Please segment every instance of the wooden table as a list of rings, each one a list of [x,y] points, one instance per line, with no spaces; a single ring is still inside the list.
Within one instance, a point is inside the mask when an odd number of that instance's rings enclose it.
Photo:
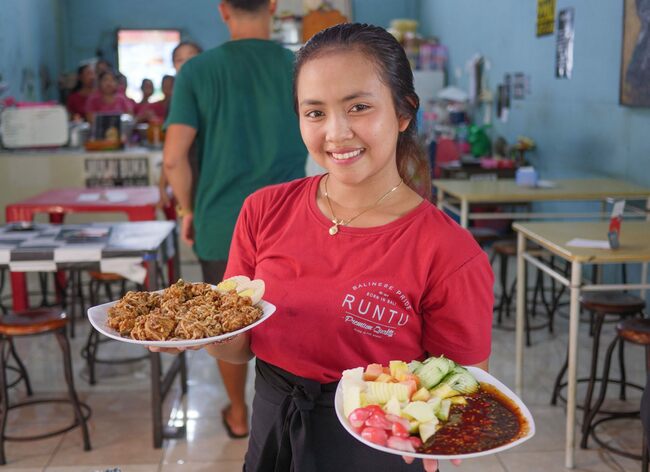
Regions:
[[[567,380],[568,384],[565,455],[565,466],[573,469],[574,463],[577,369],[577,347],[580,304],[579,299],[581,292],[611,290],[640,290],[644,299],[646,289],[650,288],[648,281],[648,262],[650,262],[650,221],[624,221],[622,226],[619,249],[596,249],[567,246],[567,242],[574,238],[606,240],[609,222],[557,222],[515,223],[513,227],[517,233],[517,250],[516,357],[516,378],[515,383],[517,395],[522,395],[523,384],[524,320],[526,282],[525,277],[526,270],[525,263],[529,262],[570,289],[568,364]],[[612,284],[584,283],[582,277],[582,269],[584,264],[606,264],[610,263],[642,263],[640,284]],[[571,275],[569,280],[556,270],[526,250],[528,240],[571,263]]]
[[[516,185],[514,179],[507,179],[487,181],[445,180],[436,180],[432,183],[437,188],[438,208],[449,211],[460,216],[460,224],[467,229],[470,219],[493,219],[514,218],[518,219],[539,218],[580,218],[596,216],[588,213],[545,213],[541,212],[527,213],[516,212],[512,213],[470,213],[470,204],[505,204],[553,201],[604,201],[609,198],[641,199],[646,200],[645,212],[650,212],[650,188],[619,180],[607,178],[597,179],[587,179],[558,179],[553,181],[554,187],[547,188],[524,187]],[[460,201],[460,208],[452,201]]]
[[[36,213],[47,213],[51,223],[62,223],[66,214],[77,213],[125,213],[130,221],[140,221],[155,220],[159,196],[158,188],[154,186],[146,187],[126,187],[104,188],[65,188],[53,189],[32,197],[7,205],[5,215],[7,223],[22,221],[32,222]],[[13,307],[15,311],[22,311],[28,307],[28,297],[25,276],[23,272],[12,272],[11,276]],[[169,261],[168,266],[170,280],[174,280],[179,276],[178,267],[179,250],[176,233],[174,231],[175,260]],[[167,219],[175,221],[176,217],[174,209],[170,207],[164,211]],[[64,275],[58,275],[62,279]],[[60,280],[63,286],[64,280]]]

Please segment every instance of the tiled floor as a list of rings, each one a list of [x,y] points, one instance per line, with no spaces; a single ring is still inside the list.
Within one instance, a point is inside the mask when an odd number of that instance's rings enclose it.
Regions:
[[[76,385],[81,397],[94,409],[90,424],[92,451],[83,452],[80,432],[76,430],[47,440],[6,443],[7,464],[0,471],[34,472],[39,471],[101,471],[118,468],[125,472],[240,471],[247,441],[228,439],[220,421],[219,413],[227,400],[213,359],[201,351],[189,353],[190,373],[189,394],[181,406],[170,402],[166,411],[175,410],[177,418],[187,418],[187,439],[166,441],[162,449],[152,448],[148,366],[147,362],[116,366],[100,365],[97,385],[89,386],[80,353],[88,327],[85,323],[73,343]],[[552,383],[565,354],[567,321],[559,315],[554,336],[543,329],[533,333],[533,346],[526,350],[525,371],[526,387],[524,399],[536,419],[537,433],[532,440],[506,453],[464,461],[458,468],[443,463],[440,470],[496,472],[535,471],[563,471],[565,414],[562,406],[549,406]],[[54,340],[49,336],[17,342],[18,350],[27,363],[35,391],[41,393],[63,392],[62,372],[58,360],[59,351]],[[55,427],[71,414],[63,406],[41,407],[12,411],[8,427],[16,435]],[[639,471],[640,463],[597,449],[591,440],[589,450],[577,450],[577,471]],[[511,387],[514,383],[514,336],[511,330],[495,329],[490,371]],[[602,435],[630,450],[638,452],[642,438],[639,421],[627,420],[606,429]],[[629,377],[639,383],[644,383],[644,357],[641,349],[630,347],[626,351]],[[580,371],[586,373],[590,349],[590,340],[584,323],[581,327],[580,352]],[[198,280],[198,266],[184,265],[184,275],[189,280]],[[112,343],[103,350],[139,352],[136,347]],[[637,406],[641,394],[631,392],[629,405]],[[23,398],[23,387],[12,390],[12,399]],[[605,340],[613,334],[613,325],[605,327]],[[249,400],[253,396],[252,375],[248,387]],[[415,464],[412,470],[422,470]]]

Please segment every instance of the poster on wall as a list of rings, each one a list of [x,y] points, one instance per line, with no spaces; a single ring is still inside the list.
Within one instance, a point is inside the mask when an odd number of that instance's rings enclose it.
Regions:
[[[574,8],[567,8],[560,11],[558,15],[558,24],[556,44],[556,77],[570,79],[572,75],[573,63],[574,29]]]
[[[513,78],[512,93],[513,99],[519,100],[523,100],[525,98],[526,86],[526,75],[522,72],[517,72],[519,73],[514,73]]]
[[[620,104],[628,106],[650,107],[650,0],[625,0],[624,7],[623,41],[620,80]]]
[[[537,14],[536,33],[537,37],[553,34],[554,30],[555,16],[556,4],[556,0],[537,0]]]

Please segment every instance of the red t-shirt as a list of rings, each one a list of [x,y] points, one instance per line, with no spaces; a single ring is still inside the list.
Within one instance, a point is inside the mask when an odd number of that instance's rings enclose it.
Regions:
[[[226,276],[243,275],[264,280],[266,284],[264,299],[276,305],[278,311],[266,321],[251,331],[251,348],[257,357],[297,375],[324,383],[338,380],[343,370],[376,362],[386,365],[391,360],[412,360],[425,355],[445,355],[462,364],[475,364],[488,358],[490,353],[493,300],[493,275],[487,257],[469,233],[427,201],[397,220],[382,226],[370,228],[339,227],[339,233],[331,237],[327,231],[332,224],[315,203],[320,175],[265,188],[250,196],[244,203],[233,235]]]
[[[67,99],[66,105],[69,112],[71,116],[78,115],[85,116],[86,110],[86,103],[89,95],[85,95],[80,92],[82,91],[77,91],[70,94]]]
[[[126,113],[133,114],[133,105],[131,100],[124,95],[117,93],[114,95],[113,100],[109,103],[105,101],[103,97],[99,92],[95,92],[88,97],[86,104],[86,113]]]

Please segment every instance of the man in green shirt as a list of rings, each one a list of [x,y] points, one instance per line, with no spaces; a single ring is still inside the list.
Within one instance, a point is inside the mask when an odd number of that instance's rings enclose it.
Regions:
[[[191,244],[201,263],[204,281],[217,284],[223,276],[234,226],[244,200],[251,193],[264,186],[303,177],[307,152],[300,136],[297,118],[293,110],[292,86],[293,54],[270,39],[271,16],[276,3],[269,0],[221,0],[219,11],[230,32],[231,40],[193,58],[184,65],[176,79],[164,147],[164,169],[179,205],[182,218],[181,237],[186,243]],[[246,365],[233,365],[219,361],[219,366],[231,404],[222,412],[224,425],[231,437],[246,437],[248,430],[245,397]],[[199,169],[193,201],[189,149],[196,139]]]

